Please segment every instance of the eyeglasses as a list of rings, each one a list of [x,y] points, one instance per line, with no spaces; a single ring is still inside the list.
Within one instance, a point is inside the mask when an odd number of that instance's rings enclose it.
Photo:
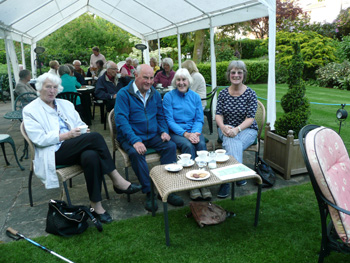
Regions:
[[[230,74],[233,75],[238,74],[239,75],[243,75],[244,72],[242,71],[236,71],[238,72],[234,71],[231,71]]]
[[[52,89],[57,90],[58,88],[58,86],[54,86],[48,85],[47,86],[43,86],[44,88],[50,90],[48,89]]]
[[[118,68],[110,68],[108,69],[114,70],[118,70]]]

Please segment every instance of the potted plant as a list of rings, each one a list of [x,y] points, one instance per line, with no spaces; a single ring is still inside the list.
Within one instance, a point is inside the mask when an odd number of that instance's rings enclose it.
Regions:
[[[265,128],[264,155],[265,161],[272,167],[282,173],[285,179],[290,179],[291,175],[306,173],[306,168],[300,149],[299,142],[297,138],[300,129],[307,124],[308,117],[310,116],[310,104],[308,100],[305,96],[305,85],[302,76],[304,65],[300,50],[300,46],[298,42],[292,42],[294,53],[288,69],[288,76],[287,80],[289,88],[287,93],[281,98],[281,105],[285,113],[275,121],[275,130],[272,132],[268,122]]]

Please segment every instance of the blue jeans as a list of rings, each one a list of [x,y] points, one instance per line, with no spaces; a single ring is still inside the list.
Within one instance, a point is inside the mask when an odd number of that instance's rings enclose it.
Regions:
[[[140,155],[132,145],[131,145],[126,141],[122,144],[122,148],[127,152],[131,162],[132,167],[142,186],[142,192],[147,193],[151,191],[149,173],[149,169],[144,155]],[[161,156],[160,161],[161,164],[167,164],[176,162],[177,159],[176,154],[176,147],[175,143],[171,141],[165,142],[162,141],[161,137],[158,135],[148,140],[142,141],[146,148],[152,148],[158,152]]]
[[[235,137],[231,138],[231,137],[224,136],[220,128],[218,128],[218,130],[219,138],[223,141],[222,145],[228,155],[232,155],[239,163],[243,163],[243,151],[249,147],[251,145],[252,145],[257,137],[257,130],[248,128],[243,130],[243,131],[238,133]]]
[[[205,139],[202,133],[200,136],[200,142],[197,144],[192,144],[188,139],[183,136],[177,135],[173,133],[170,134],[171,138],[171,139],[176,145],[179,149],[181,153],[187,153],[191,154],[191,159],[193,159],[194,160],[196,156],[196,151],[205,150],[207,150],[205,142]]]

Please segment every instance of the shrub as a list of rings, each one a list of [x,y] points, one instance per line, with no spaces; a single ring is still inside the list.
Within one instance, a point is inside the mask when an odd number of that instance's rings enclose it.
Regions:
[[[341,61],[348,60],[350,60],[350,36],[347,36],[343,37],[342,41],[339,42],[337,48],[338,53],[338,57],[339,57]]]
[[[336,61],[337,59],[335,55],[336,51],[336,46],[335,41],[327,37],[325,37],[314,32],[308,31],[301,33],[296,33],[282,32],[282,31],[277,33],[276,38],[276,64],[279,64],[287,68],[293,56],[293,51],[292,42],[297,40],[300,44],[301,52],[304,64],[303,77],[306,79],[315,79],[316,77],[315,72],[318,68],[323,66],[328,63]],[[268,40],[265,40],[264,45],[268,45]]]
[[[349,61],[345,61],[341,63],[336,63],[334,62],[330,63],[325,66],[320,68],[316,71],[318,84],[323,87],[330,87],[335,88],[350,89],[348,78],[350,74],[350,65]]]
[[[288,68],[288,82],[289,88],[287,93],[282,97],[281,101],[281,105],[285,113],[281,117],[276,120],[275,125],[275,129],[276,133],[282,136],[287,137],[289,129],[294,131],[294,136],[297,138],[299,131],[302,127],[306,125],[308,118],[310,114],[310,104],[307,98],[305,98],[305,92],[306,90],[304,82],[302,78],[302,73],[304,65],[301,54],[300,50],[300,46],[298,42],[294,42],[293,45],[294,53],[291,60],[290,64]]]
[[[261,60],[257,61],[245,61],[247,68],[248,74],[246,83],[248,84],[263,83],[267,83],[268,75],[268,60]],[[216,63],[217,77],[217,86],[224,86],[229,84],[225,76],[227,68],[230,62],[226,61],[224,62],[220,62]],[[211,83],[211,63],[202,63],[197,65],[199,71],[205,79],[207,84]]]

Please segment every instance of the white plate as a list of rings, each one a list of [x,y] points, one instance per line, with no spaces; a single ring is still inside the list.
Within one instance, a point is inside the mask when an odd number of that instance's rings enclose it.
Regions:
[[[80,88],[76,90],[78,91],[84,91],[91,90],[95,88],[94,86],[87,86],[84,88]]]
[[[190,166],[194,165],[195,161],[194,163],[194,160],[191,159],[189,164],[186,165],[182,164],[181,160],[180,160],[176,163],[184,167],[192,167]]]
[[[208,171],[200,170],[193,170],[188,172],[187,171],[186,176],[188,179],[197,181],[204,180],[208,179],[210,177],[210,173]],[[195,173],[200,174],[207,174],[204,177],[196,178],[191,175]]]
[[[181,165],[177,164],[169,164],[165,166],[165,169],[170,172],[178,172],[182,170],[183,168]]]
[[[216,157],[216,161],[219,162],[227,162],[225,161],[229,160],[229,156],[227,155],[223,156],[225,157],[218,159],[220,158]]]

